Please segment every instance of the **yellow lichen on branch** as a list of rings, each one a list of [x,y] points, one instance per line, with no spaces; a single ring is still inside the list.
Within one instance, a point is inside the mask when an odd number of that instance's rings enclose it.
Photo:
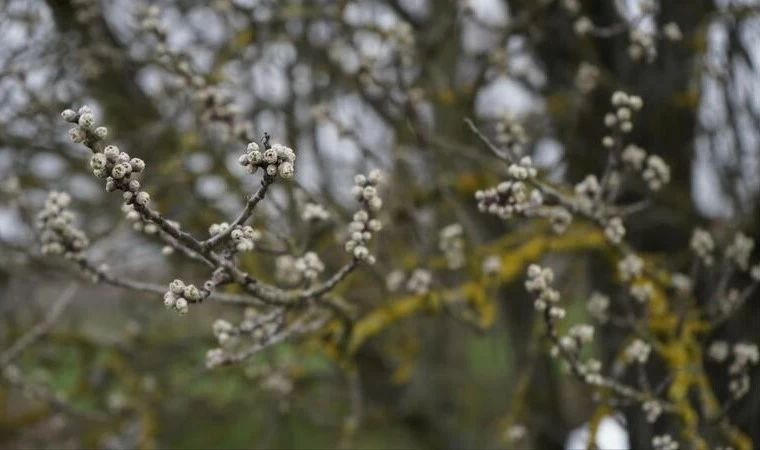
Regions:
[[[422,295],[412,295],[392,300],[386,305],[370,311],[354,325],[347,352],[352,355],[367,339],[380,333],[391,324],[437,304],[449,304],[463,300],[479,314],[476,324],[484,328],[490,326],[495,320],[496,310],[493,298],[486,294],[486,281],[477,280],[463,283],[459,286]],[[542,235],[543,228],[536,226],[531,237],[519,231],[517,235],[509,235],[502,239],[485,245],[477,253],[500,255],[502,264],[496,280],[499,283],[510,283],[520,278],[525,267],[532,262],[538,260],[547,252],[567,252],[601,248],[604,244],[604,238],[598,230],[584,225],[577,225],[562,235]]]

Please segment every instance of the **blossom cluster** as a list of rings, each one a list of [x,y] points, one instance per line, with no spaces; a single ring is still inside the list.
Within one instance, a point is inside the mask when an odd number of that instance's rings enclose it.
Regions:
[[[521,159],[519,163],[511,164],[508,169],[509,180],[501,182],[495,187],[476,191],[475,196],[479,211],[495,215],[503,219],[508,219],[516,215],[524,215],[534,208],[540,207],[543,203],[543,199],[539,190],[529,188],[525,181],[536,176],[536,170],[532,165],[531,158],[526,156]]]
[[[127,153],[122,151],[115,145],[106,145],[107,128],[95,126],[96,119],[91,109],[84,105],[76,112],[69,108],[60,113],[63,120],[76,125],[68,131],[73,143],[82,143],[92,150],[93,154],[90,160],[90,166],[94,175],[99,178],[106,180],[105,187],[106,191],[111,192],[117,190],[122,191],[125,201],[144,207],[150,202],[150,196],[145,190],[140,190],[141,186],[137,176],[145,170],[145,162],[139,158],[133,158]]]
[[[311,251],[306,253],[302,256],[297,258],[291,255],[280,255],[275,262],[275,278],[283,284],[292,286],[298,284],[304,280],[312,281],[318,278],[320,274],[324,272],[325,268],[324,264],[316,253]]]
[[[642,259],[631,252],[618,262],[618,270],[621,280],[625,282],[634,280],[642,274],[644,267],[644,263]]]
[[[262,151],[260,146],[255,142],[250,142],[247,146],[246,151],[238,159],[239,164],[246,168],[249,173],[254,174],[260,168],[265,172],[266,176],[271,177],[279,176],[285,179],[293,178],[296,155],[292,149],[281,144],[265,145],[265,149]]]
[[[634,172],[641,174],[642,179],[646,182],[649,189],[653,191],[658,191],[671,180],[671,172],[670,168],[664,160],[658,155],[650,155],[643,149],[633,144],[629,144],[623,151],[621,155],[621,159],[625,166]]]
[[[715,243],[710,233],[707,231],[697,227],[693,232],[690,242],[690,248],[702,262],[706,266],[711,266],[714,261],[713,253],[715,249]]]
[[[255,248],[255,244],[263,237],[260,231],[248,225],[243,226],[239,225],[233,225],[231,231],[229,231],[231,226],[228,222],[223,222],[218,224],[212,224],[209,228],[209,235],[214,236],[228,232],[234,249],[239,252],[251,251]]]
[[[729,390],[735,399],[741,398],[749,392],[750,386],[749,366],[756,366],[760,360],[760,353],[756,344],[744,342],[734,344],[733,351],[734,360],[729,367],[729,374],[731,377],[729,384]]]
[[[429,270],[421,268],[416,268],[411,274],[406,284],[406,289],[411,292],[419,295],[423,295],[429,292],[432,281],[432,274]]]
[[[740,232],[734,236],[734,241],[725,249],[725,257],[743,271],[747,271],[749,268],[749,259],[754,248],[755,244],[754,239],[751,238]]]
[[[72,199],[68,193],[55,191],[51,191],[47,197],[42,210],[37,214],[36,223],[41,243],[41,250],[42,254],[63,255],[68,259],[78,259],[82,251],[89,245],[89,240],[83,231],[73,226],[74,214],[67,207]]]
[[[365,261],[370,264],[375,263],[375,257],[369,253],[368,245],[374,233],[380,231],[382,227],[380,220],[375,217],[382,207],[383,203],[377,192],[382,178],[381,172],[375,168],[367,176],[360,174],[355,176],[352,191],[354,198],[360,202],[361,207],[353,216],[353,220],[348,224],[349,238],[345,245],[345,250],[359,261]]]
[[[610,298],[602,293],[594,291],[590,296],[586,305],[586,309],[593,318],[603,324],[608,322],[609,318],[609,314]]]
[[[649,358],[651,351],[651,346],[644,341],[640,339],[635,339],[625,348],[625,355],[629,361],[634,362],[641,364],[646,363]]]
[[[317,203],[307,202],[303,207],[301,215],[303,221],[313,223],[326,221],[330,219],[330,214],[328,210],[323,206]]]
[[[505,147],[514,155],[522,155],[524,152],[524,147],[527,142],[527,135],[523,126],[512,114],[505,114],[500,120],[496,122],[496,138],[497,142]]]
[[[658,435],[653,437],[652,442],[652,447],[656,450],[679,450],[679,443],[672,438],[668,433],[663,435]]]
[[[531,264],[527,270],[528,279],[525,283],[525,287],[527,291],[535,296],[534,301],[534,306],[537,311],[545,313],[550,319],[560,319],[564,318],[566,311],[558,305],[560,294],[552,285],[554,278],[554,274],[552,268],[544,268],[536,264]]]
[[[198,288],[192,284],[185,284],[182,280],[176,279],[169,284],[169,289],[164,295],[164,306],[169,309],[174,309],[181,314],[186,314],[189,309],[189,304],[199,302],[206,298],[210,293],[208,287]]]
[[[643,102],[640,96],[630,95],[621,91],[617,91],[612,94],[611,103],[613,111],[606,114],[604,118],[604,124],[614,132],[630,133],[633,129],[633,117],[634,113],[640,111],[643,106]],[[613,137],[608,135],[603,138],[604,147],[613,148],[615,141]]]

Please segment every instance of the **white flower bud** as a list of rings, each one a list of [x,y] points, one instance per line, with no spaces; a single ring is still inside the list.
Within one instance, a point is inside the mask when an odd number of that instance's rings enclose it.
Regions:
[[[121,179],[130,174],[132,169],[130,165],[126,163],[117,163],[113,168],[111,172],[112,177],[117,180]]]
[[[191,285],[186,286],[183,292],[183,296],[189,300],[191,301],[195,301],[200,300],[201,296],[200,292],[196,286],[191,284]]]
[[[108,128],[100,126],[102,127],[98,127],[94,130],[94,134],[100,139],[105,139],[107,136],[107,129]]]
[[[77,115],[77,113],[71,109],[65,109],[61,114],[62,119],[67,122],[73,123],[76,119]]]
[[[146,192],[145,191],[141,191],[136,194],[135,200],[135,204],[136,203],[141,206],[145,206],[149,203],[150,199],[150,195]]]
[[[266,163],[270,164],[274,164],[277,162],[278,156],[277,151],[274,149],[269,149],[265,151],[263,155],[263,159]]]
[[[130,161],[130,165],[132,169],[135,173],[139,173],[143,171],[145,168],[145,163],[142,159],[138,158],[132,158]]]
[[[86,135],[82,129],[78,127],[74,127],[69,130],[69,135],[71,140],[75,143],[79,143],[83,142],[86,137]]]
[[[368,173],[368,181],[373,184],[379,184],[382,180],[382,172],[378,169],[374,169]]]
[[[263,156],[261,152],[257,150],[249,153],[247,155],[248,162],[252,164],[257,164],[261,162],[263,158]]]
[[[164,305],[166,308],[170,308],[175,306],[177,298],[175,294],[171,292],[166,292],[163,297],[164,301]]]
[[[181,297],[179,298],[178,298],[175,304],[175,307],[180,314],[186,314],[188,311],[188,303],[186,299]]]
[[[176,279],[170,283],[169,288],[170,292],[171,292],[176,295],[180,295],[184,292],[185,286],[184,282],[182,280]]]
[[[113,145],[109,145],[107,146],[106,146],[103,153],[107,158],[110,161],[115,161],[118,157],[120,153],[120,151],[117,146]]]
[[[107,159],[105,155],[101,153],[94,153],[90,161],[90,167],[95,170],[102,169],[107,165]]]
[[[93,114],[89,112],[86,112],[80,116],[78,122],[78,123],[82,128],[89,129],[93,126],[95,122],[95,118]]]
[[[294,169],[293,164],[289,162],[285,161],[287,162],[283,162],[278,166],[279,174],[280,176],[285,179],[289,179],[293,177]]]
[[[364,246],[358,246],[353,249],[353,254],[356,259],[360,260],[364,260],[369,256],[369,252],[367,248]]]

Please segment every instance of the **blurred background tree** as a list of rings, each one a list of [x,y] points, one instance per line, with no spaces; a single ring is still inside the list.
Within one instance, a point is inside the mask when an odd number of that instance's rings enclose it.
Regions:
[[[760,4],[751,1],[555,0],[240,0],[139,2],[127,0],[1,0],[0,9],[0,176],[3,182],[0,209],[0,351],[6,351],[32,328],[45,335],[19,353],[0,387],[0,442],[3,447],[27,447],[476,448],[563,448],[570,430],[589,421],[592,429],[616,409],[624,416],[631,448],[650,447],[652,436],[670,432],[686,447],[748,446],[760,441],[758,375],[753,371],[750,392],[715,421],[697,406],[653,425],[647,422],[639,405],[610,405],[593,396],[593,389],[564,374],[561,363],[547,354],[549,343],[523,285],[526,265],[541,260],[553,266],[571,321],[590,321],[586,303],[594,290],[608,293],[618,313],[626,301],[601,232],[579,219],[560,237],[540,220],[505,222],[477,210],[474,193],[502,181],[507,170],[464,120],[471,119],[488,140],[530,156],[542,176],[559,186],[604,173],[610,151],[603,144],[612,93],[621,90],[640,97],[644,105],[626,139],[669,162],[671,184],[653,195],[643,183],[624,184],[616,200],[625,209],[626,239],[635,249],[672,272],[690,273],[689,243],[695,226],[710,230],[719,244],[730,243],[737,230],[760,239],[760,105],[756,98]],[[70,192],[83,229],[91,236],[89,256],[123,276],[165,285],[173,278],[204,279],[205,268],[162,250],[163,243],[132,229],[118,205],[87,171],[88,152],[69,142],[59,111],[88,104],[108,127],[109,138],[149,166],[144,182],[161,211],[193,235],[205,237],[210,224],[231,220],[259,183],[236,163],[247,143],[267,133],[299,155],[294,182],[275,184],[256,212],[253,226],[263,231],[265,244],[239,262],[253,276],[289,288],[285,256],[317,251],[330,274],[344,262],[345,225],[355,210],[349,193],[354,175],[379,166],[385,173],[383,229],[373,250],[379,261],[356,272],[334,292],[356,318],[348,328],[331,323],[315,333],[272,347],[237,365],[207,371],[203,355],[217,345],[210,330],[215,319],[240,320],[242,308],[206,303],[182,317],[164,311],[159,295],[91,284],[66,263],[40,254],[33,219],[50,189]],[[760,342],[759,296],[751,291],[738,314],[671,347],[690,354],[680,367],[665,356],[642,369],[649,381],[682,387],[692,405],[728,401],[726,365],[702,361],[710,342]],[[750,280],[747,274],[714,270],[694,278],[690,307],[697,311]],[[630,323],[600,325],[591,353],[613,362],[631,334]],[[331,218],[315,224],[302,219],[307,204],[321,204]],[[453,263],[442,237],[447,227],[465,260]],[[637,384],[641,374],[616,367],[620,381]],[[666,378],[669,369],[707,375],[686,380]],[[655,333],[664,332],[645,316],[639,319]],[[704,442],[672,430],[698,431]]]

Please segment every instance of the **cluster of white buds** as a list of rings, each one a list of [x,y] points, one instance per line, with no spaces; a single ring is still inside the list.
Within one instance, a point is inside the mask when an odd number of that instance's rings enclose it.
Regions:
[[[528,140],[527,135],[523,126],[511,113],[505,113],[496,123],[495,127],[496,131],[496,141],[501,145],[505,147],[514,155],[522,155],[524,152],[524,147]]]
[[[760,353],[757,345],[752,343],[741,342],[734,345],[733,350],[734,359],[732,363],[729,367],[729,373],[732,378],[729,384],[729,390],[734,398],[741,398],[749,392],[750,387],[749,366],[757,365],[760,360]]]
[[[604,118],[604,124],[612,130],[617,130],[623,133],[628,133],[632,131],[633,127],[633,114],[641,110],[643,106],[643,102],[641,98],[637,96],[627,94],[621,91],[617,91],[612,94],[611,103],[613,111],[606,114]],[[615,139],[611,136],[605,136],[603,139],[603,145],[608,148],[612,148],[615,144]]]
[[[652,423],[656,422],[663,412],[663,408],[661,403],[657,400],[648,400],[642,404],[642,409],[645,414],[646,419],[648,423]]]
[[[732,375],[746,371],[748,365],[757,365],[760,360],[760,353],[756,344],[744,342],[739,342],[733,346],[734,361],[729,368],[729,371]]]
[[[551,320],[564,318],[566,311],[561,307],[557,305],[560,298],[560,293],[551,286],[554,279],[554,274],[551,268],[543,268],[536,264],[531,264],[527,270],[528,279],[525,283],[525,287],[527,291],[535,296],[534,303],[534,307],[537,311],[545,313]]]
[[[567,334],[559,338],[559,345],[565,353],[568,353],[574,355],[578,355],[582,347],[593,340],[594,332],[593,326],[586,324],[578,324],[573,326],[569,329]],[[551,353],[555,358],[561,354],[559,347],[553,347]]]
[[[508,175],[514,180],[523,181],[535,178],[537,174],[537,170],[533,166],[532,160],[530,156],[524,156],[518,161],[520,162],[510,164],[507,171]]]
[[[711,234],[706,230],[699,228],[695,228],[690,241],[690,248],[702,262],[706,266],[712,266],[714,259],[713,253],[715,249],[715,243]]]
[[[658,435],[653,437],[652,441],[652,445],[654,450],[678,450],[680,444],[672,438],[668,433],[663,435]]]
[[[272,178],[278,175],[285,179],[293,178],[296,155],[294,151],[290,148],[280,144],[269,145],[265,143],[265,148],[263,152],[257,143],[252,142],[247,145],[246,152],[239,157],[238,161],[249,173],[253,174],[260,168],[265,172],[266,176]]]
[[[190,303],[196,303],[201,301],[209,295],[209,291],[205,288],[199,289],[195,285],[191,284],[186,285],[182,280],[176,279],[169,284],[169,289],[164,295],[164,306],[168,309],[172,308],[176,310],[181,314],[188,313],[188,307]]]
[[[498,274],[501,270],[503,265],[502,258],[497,255],[487,255],[483,260],[481,266],[482,271],[485,276],[494,276]]]
[[[238,333],[237,328],[227,321],[222,319],[218,319],[214,321],[212,327],[212,331],[214,336],[217,340],[218,344],[222,347],[228,346],[235,340],[233,339]]]
[[[323,206],[316,203],[309,202],[304,205],[301,217],[305,222],[309,222],[314,223],[322,221],[326,221],[330,219],[330,214],[327,209]]]
[[[314,280],[325,270],[325,266],[316,253],[311,251],[304,254],[294,262],[294,268],[307,280]]]
[[[651,283],[647,282],[640,283],[636,283],[630,287],[630,294],[637,302],[642,303],[646,303],[651,299],[654,294],[654,289]]]
[[[599,292],[593,292],[590,296],[587,302],[586,307],[587,310],[592,317],[601,323],[606,323],[609,319],[609,312],[610,298],[607,296]]]
[[[590,212],[592,208],[595,197],[600,189],[600,185],[596,176],[594,175],[588,175],[583,181],[575,185],[574,189],[575,191],[577,204],[579,209]]]
[[[644,167],[644,164],[647,158],[647,152],[643,149],[634,144],[628,144],[625,148],[622,153],[621,158],[622,162],[635,171],[638,172],[642,171]]]
[[[632,253],[631,253],[618,262],[618,270],[622,281],[626,282],[634,280],[642,274],[644,267],[643,259]]]
[[[622,241],[626,233],[626,230],[622,221],[621,217],[612,217],[607,223],[604,230],[604,234],[609,241],[615,244],[620,244]]]
[[[262,236],[260,231],[253,228],[253,227],[247,225],[245,226],[236,226],[230,233],[230,237],[237,251],[241,252],[248,251],[252,251],[255,247],[255,243],[261,240]]]
[[[225,362],[225,354],[223,349],[219,348],[214,348],[207,351],[206,356],[206,365],[207,369],[212,369],[221,365]]]
[[[725,249],[725,257],[730,260],[743,271],[747,271],[749,268],[749,259],[754,248],[755,244],[754,239],[751,238],[740,232],[735,234],[733,242]]]
[[[442,229],[439,234],[439,249],[444,253],[447,263],[448,269],[455,270],[461,268],[465,265],[465,258],[464,247],[465,243],[463,237],[463,228],[460,224],[456,223],[447,226]]]
[[[629,144],[623,151],[621,155],[622,162],[629,168],[635,172],[641,173],[642,178],[647,184],[650,190],[654,191],[658,191],[671,180],[671,170],[667,163],[658,155],[648,155],[645,150],[633,144]]]
[[[575,87],[583,94],[587,94],[594,90],[598,84],[599,80],[601,74],[599,68],[584,61],[580,65],[575,77]]]
[[[353,219],[348,225],[349,237],[344,249],[358,261],[365,261],[370,264],[375,263],[375,257],[369,253],[368,244],[374,233],[381,230],[382,224],[376,217],[383,203],[378,194],[378,186],[382,179],[381,171],[374,169],[367,176],[360,174],[355,176],[354,181],[355,185],[352,189],[352,195],[361,203],[361,208],[354,214]]]
[[[673,41],[679,41],[683,39],[683,35],[681,30],[677,23],[673,22],[669,22],[662,27],[662,33],[668,40]]]
[[[301,277],[302,273],[296,269],[296,264],[297,258],[291,255],[279,255],[275,261],[275,279],[279,282],[286,285],[295,285],[301,282],[302,278]]]
[[[255,248],[255,244],[262,238],[261,232],[248,225],[242,226],[236,224],[229,234],[231,242],[235,250],[240,252],[251,251]],[[212,224],[209,228],[209,233],[211,237],[219,234],[226,233],[230,228],[230,224],[226,222]]]
[[[708,348],[708,357],[712,360],[719,363],[726,361],[728,359],[730,351],[730,345],[725,341],[718,340],[711,343],[711,344]]]
[[[626,358],[631,362],[635,362],[641,364],[645,364],[649,358],[651,351],[651,346],[639,338],[635,339],[626,347],[625,352]]]
[[[145,170],[145,162],[139,158],[131,158],[129,154],[120,150],[116,145],[106,145],[105,140],[107,133],[106,127],[95,127],[95,117],[90,107],[84,106],[76,112],[70,109],[64,110],[61,115],[65,121],[77,124],[69,132],[72,141],[76,143],[82,143],[93,151],[93,155],[90,161],[90,166],[95,176],[106,180],[105,188],[108,193],[117,190],[124,192],[124,199],[129,203],[134,203],[143,207],[147,206],[150,201],[150,196],[147,192],[139,190],[141,186],[137,176]]]
[[[37,214],[36,223],[41,243],[41,252],[46,255],[63,255],[68,259],[77,259],[81,256],[81,252],[88,246],[89,241],[85,233],[72,225],[75,216],[67,207],[72,199],[68,193],[55,191],[51,191],[47,197],[42,210]]]
[[[630,58],[635,61],[640,61],[643,59],[649,63],[653,62],[657,57],[656,36],[653,31],[638,27],[631,30],[629,34],[630,43],[629,41],[628,51]]]
[[[421,268],[417,268],[412,273],[406,283],[406,289],[409,291],[419,295],[423,295],[429,292],[430,286],[432,282],[432,274],[429,270]]]
[[[527,186],[522,181],[505,181],[500,183],[494,188],[479,190],[475,193],[475,197],[478,202],[477,206],[480,211],[495,215],[504,220],[511,218],[517,214],[522,214],[530,208],[531,204]]]
[[[69,109],[64,110],[61,115],[64,121],[76,125],[69,130],[69,136],[74,143],[83,143],[89,147],[96,142],[104,140],[107,135],[107,129],[104,127],[95,127],[96,119],[93,112],[87,105],[81,107],[76,111]]]
[[[670,182],[671,176],[670,168],[660,156],[656,155],[650,155],[647,159],[645,168],[642,173],[642,177],[647,184],[650,190],[654,191],[658,191],[666,184]]]

